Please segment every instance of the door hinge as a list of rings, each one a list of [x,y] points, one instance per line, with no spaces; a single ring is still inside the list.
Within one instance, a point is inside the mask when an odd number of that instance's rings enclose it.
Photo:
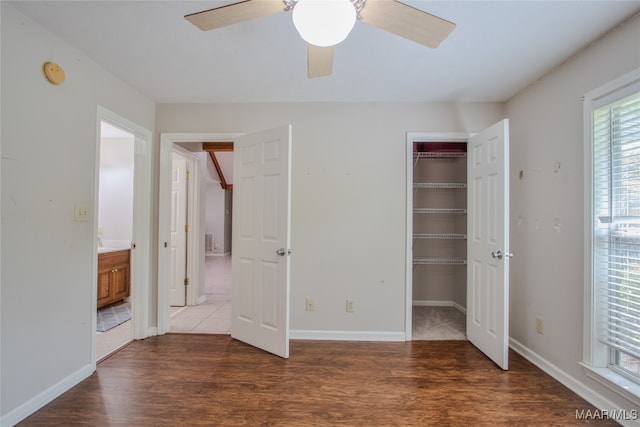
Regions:
[[[185,231],[186,233],[190,232],[190,228],[188,224],[186,225],[185,226]]]
[[[189,284],[189,279],[187,276],[184,280],[184,286],[188,286]]]
[[[187,171],[185,175],[185,179],[188,180],[190,180],[192,175],[191,176],[191,172]]]

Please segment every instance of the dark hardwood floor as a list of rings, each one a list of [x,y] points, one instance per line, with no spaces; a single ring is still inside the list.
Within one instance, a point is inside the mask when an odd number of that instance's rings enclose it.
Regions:
[[[346,425],[351,426],[442,426],[523,425],[554,426],[585,425],[586,421],[576,421],[576,410],[596,409],[514,352],[510,352],[510,370],[504,373],[467,341],[419,341],[399,343],[291,341],[290,359],[284,360],[222,335],[186,335],[171,334],[134,342],[98,365],[96,373],[22,422],[23,426],[59,425],[132,426],[224,426],[229,425],[272,426]],[[618,425],[612,420],[591,420],[590,425]]]

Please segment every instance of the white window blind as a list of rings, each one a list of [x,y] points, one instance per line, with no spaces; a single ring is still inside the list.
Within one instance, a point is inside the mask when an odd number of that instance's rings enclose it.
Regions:
[[[638,362],[640,358],[640,93],[636,93],[594,109],[593,114],[593,131],[594,225],[594,269],[598,296],[599,340],[612,349],[610,364],[636,375]]]

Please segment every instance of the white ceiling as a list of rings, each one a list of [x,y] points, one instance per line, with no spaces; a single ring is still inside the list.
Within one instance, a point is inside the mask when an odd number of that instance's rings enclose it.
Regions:
[[[640,11],[640,1],[405,1],[410,5],[456,23],[457,27],[447,40],[434,50],[359,22],[345,42],[336,47],[333,76],[309,80],[306,76],[306,45],[299,37],[291,21],[290,11],[203,33],[184,19],[184,15],[228,4],[235,1],[202,1],[25,1],[11,2],[21,11],[49,28],[157,103],[219,102],[406,101],[498,102],[507,100],[519,91],[629,17]]]

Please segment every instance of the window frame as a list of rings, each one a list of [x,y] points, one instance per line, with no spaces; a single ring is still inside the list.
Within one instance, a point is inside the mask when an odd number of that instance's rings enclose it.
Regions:
[[[594,216],[593,195],[593,111],[601,106],[606,105],[624,97],[630,87],[632,93],[640,89],[640,69],[637,69],[583,95],[584,178],[584,302],[583,325],[583,359],[581,363],[587,376],[591,378],[636,404],[640,406],[640,384],[632,380],[609,365],[611,351],[609,346],[597,340],[597,311],[598,300],[595,283],[593,220]]]

